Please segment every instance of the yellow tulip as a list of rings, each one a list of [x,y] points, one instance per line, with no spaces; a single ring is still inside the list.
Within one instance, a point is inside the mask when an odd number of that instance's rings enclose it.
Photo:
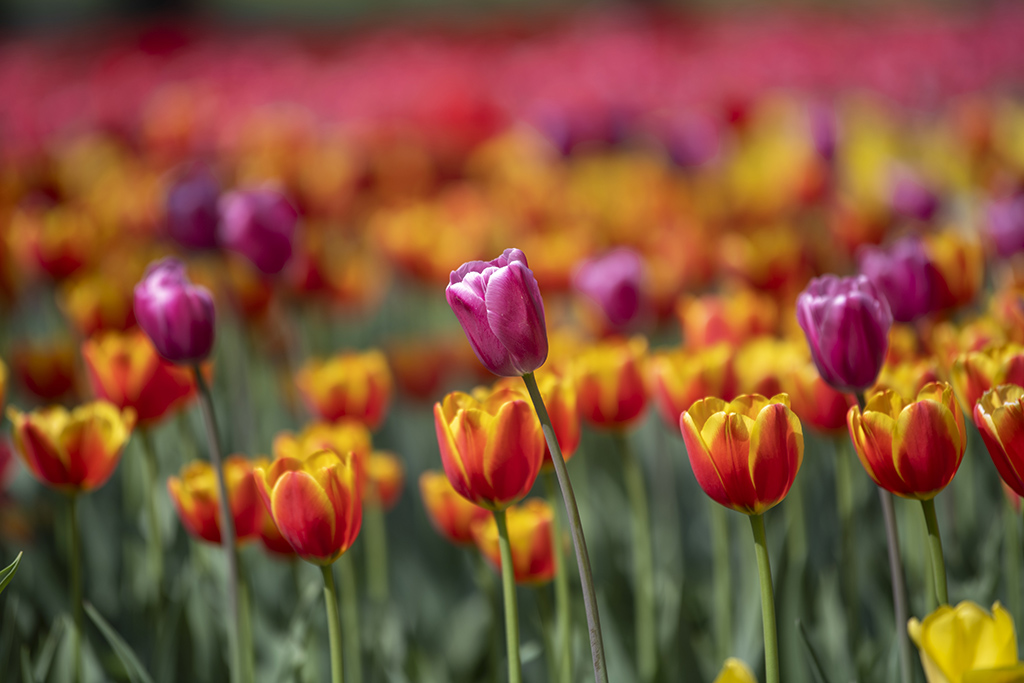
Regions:
[[[756,679],[750,668],[740,660],[735,658],[728,658],[723,667],[713,683],[757,683]]]
[[[1021,683],[1024,679],[1024,664],[1018,660],[1017,640],[1012,618],[997,601],[990,614],[974,602],[963,601],[954,608],[947,605],[941,606],[922,621],[912,618],[908,625],[909,635],[918,648],[928,683]]]

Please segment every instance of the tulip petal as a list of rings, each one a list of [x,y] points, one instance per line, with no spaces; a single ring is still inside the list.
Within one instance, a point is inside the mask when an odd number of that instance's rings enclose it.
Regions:
[[[734,505],[727,492],[721,476],[694,420],[689,411],[682,413],[680,420],[680,427],[693,473],[703,491],[718,504],[732,508]]]
[[[803,435],[799,419],[784,404],[774,403],[763,408],[757,416],[751,435],[749,472],[756,491],[759,503],[770,506],[783,499],[788,492],[802,462],[803,452]]]
[[[875,483],[888,491],[896,493],[905,492],[905,485],[898,477],[893,461],[893,435],[895,428],[895,420],[887,414],[870,410],[862,414],[857,406],[853,406],[848,415],[848,422],[851,439],[855,446],[855,450],[864,468]]]
[[[1018,495],[1024,496],[1024,440],[1024,410],[1019,403],[1011,403],[997,409],[991,414],[986,414],[980,402],[975,407],[975,422],[993,462],[1003,481]],[[1010,411],[1009,419],[1001,415],[999,424],[1009,431],[1003,436],[997,429],[995,415],[1005,411]],[[1005,437],[1007,443],[1002,443]]]
[[[513,503],[525,496],[533,485],[543,462],[544,440],[539,421],[530,405],[523,400],[516,400],[505,404],[498,412],[488,428],[487,442],[483,450],[482,470],[488,487],[493,493],[493,501],[501,506]]]
[[[732,502],[731,507],[748,511],[755,510],[758,502],[755,488],[750,475],[749,460],[750,439],[754,421],[746,416],[733,413],[715,413],[709,417],[701,431],[701,436],[708,449],[729,498]]]
[[[489,315],[483,292],[482,276],[476,273],[469,273],[462,281],[450,284],[446,289],[446,298],[461,325],[474,352],[482,364],[497,375],[510,376],[518,375],[511,359],[509,353],[489,326]]]
[[[897,474],[904,483],[904,491],[916,497],[929,498],[942,489],[951,481],[960,465],[962,452],[960,435],[953,413],[946,406],[932,400],[921,400],[908,405],[901,413],[896,422],[892,442],[892,455]]]
[[[529,269],[523,264],[517,261],[499,269],[489,279],[484,297],[487,324],[494,336],[507,352],[509,361],[517,374],[522,375],[537,369],[545,362],[548,352],[548,346],[543,304],[537,283]]]
[[[271,511],[282,535],[303,559],[313,562],[331,562],[340,555],[335,544],[336,518],[330,499],[324,490],[309,473],[302,471],[290,471],[283,474],[273,488],[271,499]]]

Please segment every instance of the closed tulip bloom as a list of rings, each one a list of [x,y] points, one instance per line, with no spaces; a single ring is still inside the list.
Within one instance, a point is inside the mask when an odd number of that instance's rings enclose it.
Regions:
[[[351,547],[359,532],[362,519],[362,502],[354,459],[350,453],[339,454],[324,449],[306,454],[301,458],[279,457],[268,467],[257,466],[253,472],[258,490],[278,529],[300,558],[311,563],[324,566],[332,563]]]
[[[974,408],[973,417],[992,460],[1003,481],[1018,495],[1024,496],[1024,439],[1021,435],[1021,425],[1024,425],[1024,405],[1021,400],[1024,395],[1024,387],[1012,384],[1004,384],[988,391],[978,400]]]
[[[593,302],[599,309],[612,329],[621,331],[629,327],[641,312],[643,301],[643,262],[636,252],[627,248],[619,248],[599,257],[585,261],[576,271],[573,282],[576,290]]]
[[[972,601],[963,601],[956,606],[942,605],[923,620],[911,618],[908,625],[909,635],[917,647],[928,683],[1014,683],[1024,680],[1024,663],[1019,661],[1016,635],[1012,617],[997,601],[993,606],[991,614]]]
[[[79,406],[70,412],[59,405],[23,414],[15,408],[9,408],[7,414],[13,425],[13,435],[15,447],[23,461],[35,477],[43,483],[69,493],[92,490],[104,484],[116,468],[135,423],[135,416],[130,408],[122,411],[104,400]]]
[[[220,184],[208,167],[197,165],[184,171],[176,178],[168,189],[165,200],[165,220],[167,233],[182,246],[192,249],[209,249],[217,247],[218,205],[220,194]]]
[[[284,195],[273,189],[264,187],[233,191],[224,195],[219,202],[220,220],[218,239],[223,246],[246,257],[262,272],[269,275],[280,273],[292,256],[293,240],[299,216],[296,210]]]
[[[736,347],[755,336],[774,333],[778,325],[778,306],[773,298],[755,290],[745,288],[720,295],[708,295],[682,299],[676,308],[682,327],[684,345],[688,348],[702,348],[725,342]]]
[[[723,667],[713,683],[757,683],[757,679],[747,665],[740,660],[735,658],[728,658]]]
[[[125,333],[112,332],[83,342],[82,353],[91,386],[95,395],[121,408],[131,407],[135,411],[139,425],[152,425],[189,402],[196,396],[196,385],[193,373],[162,358],[148,337],[139,330]]]
[[[923,387],[914,400],[908,401],[892,390],[881,391],[869,399],[863,411],[856,405],[848,412],[848,423],[851,439],[863,466],[877,485],[901,497],[923,500],[931,499],[948,485],[960,466],[966,446],[966,435],[963,416],[957,405],[952,387],[944,382],[934,382]]]
[[[376,429],[384,419],[391,400],[393,381],[384,354],[377,349],[364,352],[351,352],[337,354],[325,360],[310,359],[296,374],[296,384],[310,410],[322,419],[329,421],[349,418],[361,421],[371,429]]]
[[[703,349],[662,351],[652,354],[649,366],[651,393],[660,415],[671,428],[675,429],[682,413],[699,399],[708,396],[719,396],[730,400],[735,394],[735,378],[732,364],[733,350],[725,343]]]
[[[578,448],[581,437],[581,421],[576,383],[571,375],[550,372],[545,370],[536,377],[541,395],[548,412],[564,460],[568,461],[575,453]],[[528,403],[531,399],[525,384],[517,378],[504,378],[495,384],[494,391],[508,392],[509,399],[520,398]],[[553,468],[550,451],[545,443],[544,470]],[[473,392],[482,401],[489,390],[482,387]]]
[[[168,479],[167,488],[178,515],[188,532],[197,538],[215,544],[221,544],[220,513],[220,502],[215,471],[208,461],[195,460],[184,465],[179,476],[172,476]],[[259,532],[263,514],[263,506],[256,489],[252,464],[244,456],[232,455],[223,462],[224,481],[227,492],[236,535],[236,542],[240,543],[256,536]]]
[[[445,472],[456,491],[470,501],[490,510],[503,509],[525,497],[533,485],[543,463],[545,445],[540,423],[530,402],[519,398],[510,399],[504,392],[498,391],[488,396],[476,397],[460,392],[449,393],[443,401],[434,405],[435,428]]]
[[[807,424],[823,432],[836,432],[846,429],[846,415],[854,400],[850,395],[839,392],[827,384],[820,376],[815,365],[808,361],[793,368],[784,380],[783,384],[788,390],[793,412],[799,417],[802,423]]]
[[[492,514],[486,509],[470,502],[456,491],[443,472],[427,471],[422,474],[419,481],[421,496],[429,518],[435,529],[453,543],[464,545],[473,544],[472,528],[475,523],[491,518]]]
[[[490,262],[478,261],[467,262],[451,274],[446,291],[446,299],[459,321],[478,359],[489,370],[498,376],[521,376],[538,369],[545,361],[549,352],[543,303],[538,285],[522,251],[507,248],[502,255]]]
[[[782,394],[769,399],[755,394],[746,394],[729,402],[713,397],[699,400],[680,416],[679,424],[693,471],[701,487],[715,502],[748,515],[761,514],[781,501],[787,494],[802,462],[803,452],[803,433],[799,420],[789,408],[787,395]]]
[[[264,547],[273,554],[288,558],[295,556],[295,551],[281,533],[264,501],[256,492],[261,511],[258,532],[261,541]],[[265,457],[258,457],[251,462],[253,470],[258,467],[265,469],[269,467],[271,461]],[[255,486],[255,477],[253,481]]]
[[[994,387],[1004,384],[1024,385],[1024,347],[1015,343],[988,347],[980,351],[969,351],[959,355],[954,361],[950,373],[951,381],[966,414],[971,415],[977,402],[985,392]]]
[[[515,583],[536,585],[551,582],[556,570],[556,561],[553,550],[552,533],[553,511],[548,503],[538,498],[531,498],[520,505],[509,507],[506,512]],[[497,524],[491,516],[475,524],[472,529],[474,540],[478,548],[494,567],[500,571],[501,565]]]
[[[895,322],[911,322],[931,312],[935,305],[935,292],[939,275],[935,267],[931,262],[919,238],[911,236],[899,240],[886,249],[874,246],[864,246],[859,255],[860,273],[866,276],[886,299]]]
[[[140,327],[146,332],[161,355],[172,362],[193,363],[207,358],[211,351],[214,339],[215,312],[212,294],[204,287],[193,285],[187,277],[184,263],[174,258],[167,258],[149,265],[142,280],[135,286],[134,305],[135,314]]]
[[[392,453],[381,451],[373,451],[366,462],[366,473],[368,484],[372,489],[374,498],[385,509],[390,509],[396,505],[400,497],[404,483],[405,473],[401,460]]]
[[[644,382],[647,342],[643,337],[635,337],[629,340],[609,340],[600,342],[584,350],[573,366],[577,381],[580,410],[584,419],[593,426],[620,429],[628,428],[641,418],[647,405],[647,396]]]
[[[822,378],[831,386],[839,391],[853,393],[862,391],[874,384],[886,356],[889,332],[893,319],[886,300],[864,275],[851,278],[839,278],[833,275],[827,275],[813,280],[797,298],[797,320],[804,332],[814,361]]]

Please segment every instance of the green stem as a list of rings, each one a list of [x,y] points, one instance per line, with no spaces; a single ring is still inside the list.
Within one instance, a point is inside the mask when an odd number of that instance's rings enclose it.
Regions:
[[[362,683],[362,669],[359,605],[358,600],[357,581],[354,562],[347,553],[340,558],[339,567],[341,578],[341,587],[343,630],[345,634],[345,658],[348,662],[349,667],[348,672],[351,683]]]
[[[71,494],[69,498],[69,512],[70,562],[70,590],[75,634],[73,644],[73,656],[75,681],[79,682],[83,681],[82,658],[82,642],[84,635],[81,545],[77,517],[77,504],[78,496],[77,492]]]
[[[149,481],[149,490],[146,497],[149,538],[149,550],[153,567],[156,596],[157,616],[159,620],[162,611],[163,599],[163,564],[162,545],[157,504],[157,497],[160,493],[158,460],[149,430],[144,427],[139,429],[139,434],[148,471]]]
[[[577,504],[568,473],[552,424],[533,374],[529,373],[523,376],[542,427],[562,494],[569,523],[569,528],[575,551],[583,595],[593,662],[594,675],[596,683],[608,683],[608,680],[600,621],[590,562]]]
[[[221,539],[228,566],[227,579],[228,583],[226,596],[228,629],[232,653],[232,681],[251,681],[243,677],[244,657],[241,650],[239,605],[238,596],[238,572],[234,522],[224,477],[217,425],[210,390],[202,374],[200,367],[197,363],[193,368],[198,388],[198,398],[206,429],[210,458],[216,477],[218,492]]]
[[[238,571],[239,583],[239,593],[240,651],[242,655],[243,675],[246,681],[255,681],[255,661],[253,644],[252,625],[251,596],[250,585],[247,579],[245,568],[239,563]]]
[[[498,510],[493,512],[498,531],[502,581],[505,613],[506,646],[507,650],[509,677],[509,683],[522,683],[522,676],[520,656],[520,644],[517,601],[513,562],[506,520],[506,514],[504,510]]]
[[[338,604],[338,598],[331,565],[321,567],[324,583],[324,595],[328,624],[331,667],[331,683],[343,683],[344,679],[340,618]]]
[[[619,431],[615,435],[622,456],[625,486],[631,510],[633,546],[635,609],[635,633],[637,653],[637,670],[639,683],[651,683],[655,675],[657,659],[655,624],[654,587],[651,533],[645,482],[641,465],[629,445],[626,433]]]
[[[558,652],[557,675],[551,679],[565,683],[572,683],[571,612],[571,599],[564,555],[562,549],[562,540],[561,519],[558,513],[559,497],[555,475],[549,471],[544,476],[547,497],[554,513],[552,517],[552,535],[553,551],[556,564],[556,573],[554,579],[555,607],[555,634],[556,652]]]
[[[732,590],[729,522],[727,509],[710,500],[710,525],[713,559],[713,572],[714,624],[719,655],[718,659],[724,661],[732,652],[732,627],[731,623],[732,609]]]
[[[749,516],[754,539],[759,575],[762,607],[765,659],[766,683],[779,683],[779,661],[774,596],[769,556],[768,552],[763,515],[758,514]]]
[[[501,643],[500,630],[498,626],[498,616],[502,609],[501,604],[501,597],[497,588],[492,567],[480,551],[474,548],[472,554],[476,579],[478,586],[488,597],[492,614],[491,621],[490,645],[488,653],[488,664],[489,678],[493,683],[497,683],[501,678],[499,670]]]
[[[546,591],[548,586],[540,585],[534,590],[539,613],[547,674],[547,680],[552,683],[559,680],[556,658],[559,651],[553,633],[555,627],[551,604]]]
[[[1017,513],[1011,500],[1007,499],[1005,509],[1005,541],[1004,554],[1006,569],[1007,600],[1013,616],[1018,624],[1024,623],[1024,615],[1022,611],[1021,587],[1024,580],[1021,576],[1021,543],[1020,532],[1018,527],[1019,521]]]
[[[364,526],[366,542],[366,551],[365,555],[367,579],[367,591],[372,602],[379,606],[387,603],[389,597],[388,574],[388,558],[387,535],[384,510],[382,506],[375,496],[368,496],[364,508]]]
[[[927,526],[928,536],[928,545],[930,553],[932,568],[934,575],[936,595],[940,605],[948,605],[948,598],[946,572],[944,563],[941,539],[935,511],[934,499],[921,500]]]
[[[854,649],[859,642],[860,609],[856,563],[856,552],[853,541],[853,521],[854,508],[853,475],[847,437],[843,435],[835,440],[835,480],[837,511],[840,527],[840,560],[842,591],[848,626],[848,641]]]

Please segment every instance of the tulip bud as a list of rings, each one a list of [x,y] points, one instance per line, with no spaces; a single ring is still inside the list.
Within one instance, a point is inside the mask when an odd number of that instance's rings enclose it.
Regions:
[[[280,272],[291,258],[293,238],[298,221],[298,212],[281,193],[269,188],[257,188],[229,192],[221,198],[219,206],[220,214],[219,241],[226,248],[243,255],[265,274],[272,275]]]
[[[162,356],[171,361],[181,363],[193,363],[204,359],[210,355],[214,339],[215,312],[213,298],[209,290],[204,287],[193,285],[189,280],[182,262],[173,258],[167,258],[149,265],[143,278],[135,287],[134,306],[136,317],[140,326],[146,333]]]
[[[888,345],[888,336],[893,320],[888,304],[864,275],[853,278],[839,278],[833,275],[827,275],[813,280],[797,299],[797,319],[805,334],[814,361],[822,378],[835,389],[845,392],[861,392],[873,385],[884,362]]]
[[[873,246],[863,247],[859,255],[860,272],[868,278],[879,292],[885,297],[895,322],[911,322],[931,312],[934,308],[938,275],[936,268],[930,261],[920,240],[913,236],[899,240],[886,250]]]
[[[220,185],[213,173],[206,166],[196,166],[188,169],[177,178],[168,190],[165,203],[167,233],[182,246],[192,249],[209,249],[217,247],[218,205]]]
[[[599,307],[611,328],[618,331],[626,329],[637,318],[641,311],[643,294],[642,290],[643,264],[641,258],[632,250],[625,248],[618,248],[600,257],[585,261],[576,272],[574,279],[575,288]]]
[[[802,428],[798,418],[789,408],[787,395],[782,394],[769,399],[757,394],[740,395],[729,404],[718,398],[700,399],[680,416],[679,423],[691,466],[699,484],[706,494],[719,504],[748,515],[760,515],[783,500],[788,493],[802,463],[804,444]]]
[[[510,507],[506,512],[506,521],[516,583],[537,585],[551,581],[556,571],[556,562],[553,550],[552,534],[553,510],[544,500],[532,498],[520,505]],[[476,523],[472,529],[474,540],[478,548],[493,566],[500,571],[501,565],[497,524],[493,515]]]
[[[973,412],[974,421],[979,430],[991,458],[1004,483],[1018,495],[1024,496],[1024,439],[1021,435],[1021,426],[1024,422],[1024,405],[1021,400],[1024,396],[1024,388],[1014,384],[1005,384],[985,392],[975,405]]]
[[[908,625],[909,634],[919,651],[926,678],[931,682],[949,681],[1005,683],[1024,680],[1024,663],[1018,660],[1017,638],[1012,617],[997,601],[993,606],[991,615],[972,601],[963,601],[956,606],[942,605],[923,620],[911,618]]]
[[[987,208],[987,221],[986,226],[988,235],[997,254],[1005,258],[1024,250],[1024,193],[1009,198],[991,202]]]
[[[422,473],[419,482],[422,500],[431,522],[437,531],[454,543],[463,545],[473,543],[472,528],[476,522],[492,517],[491,513],[484,508],[470,502],[456,491],[444,473],[432,471]]]
[[[205,461],[196,460],[185,465],[181,471],[180,477],[172,476],[167,481],[168,492],[182,523],[191,535],[214,544],[221,544],[220,511],[220,501],[216,474],[211,464]],[[252,463],[240,455],[234,455],[225,459],[223,465],[224,479],[238,543],[254,537],[259,531],[263,509],[253,477]]]
[[[507,248],[502,255],[489,262],[469,261],[450,274],[450,282],[446,289],[446,299],[461,324],[478,359],[493,373],[502,376],[520,376],[534,371],[546,361],[548,346],[543,303],[537,283],[522,251]]]
[[[724,664],[722,669],[712,683],[757,683],[757,679],[747,665],[740,660],[735,658],[728,658]]]

